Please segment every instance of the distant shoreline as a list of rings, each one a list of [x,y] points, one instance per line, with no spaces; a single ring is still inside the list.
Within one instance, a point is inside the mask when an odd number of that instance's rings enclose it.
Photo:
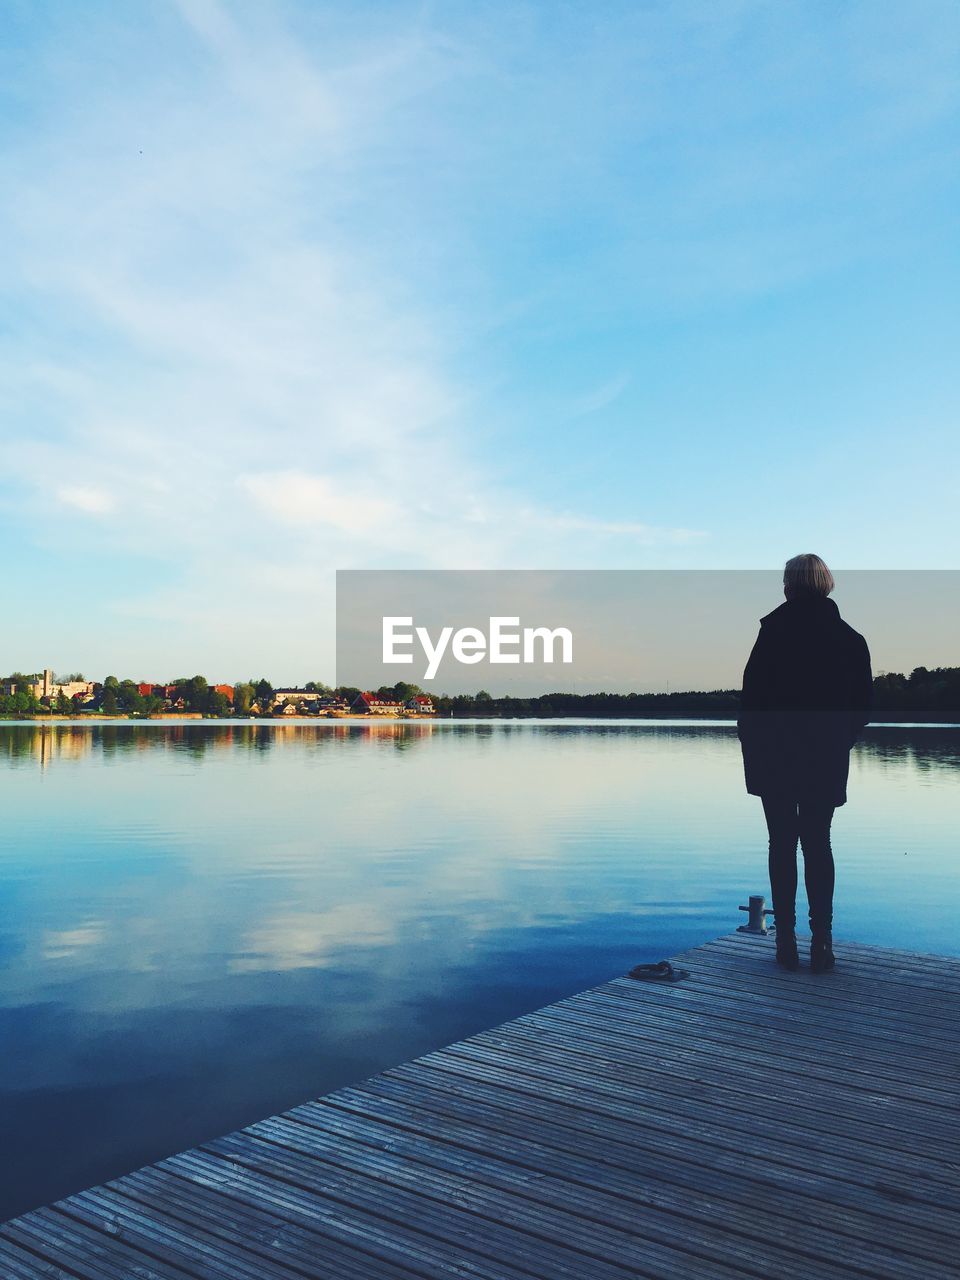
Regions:
[[[526,722],[551,723],[616,723],[718,727],[737,727],[736,719],[691,714],[659,715],[609,715],[597,714],[540,715],[536,714],[486,715],[473,713],[429,716],[351,715],[329,716],[316,715],[243,717],[204,715],[200,713],[176,713],[147,716],[120,713],[113,715],[64,716],[60,715],[0,716],[0,727],[8,725],[84,728],[136,725],[176,726],[181,725],[217,725],[246,727],[296,725],[333,725],[366,726],[381,724],[446,725],[460,723],[514,724]],[[886,716],[868,723],[866,730],[882,728],[960,728],[960,720],[942,720],[905,716],[900,718]]]
[[[576,692],[556,690],[536,695],[492,694],[483,689],[473,694],[425,693],[421,687],[403,682],[367,692],[348,686],[331,687],[313,682],[302,687],[277,689],[265,678],[235,685],[211,684],[200,675],[161,686],[108,676],[102,684],[74,676],[59,687],[54,673],[48,668],[38,678],[15,673],[0,683],[0,717],[12,719],[83,718],[145,720],[161,716],[174,722],[210,718],[227,721],[250,717],[260,720],[321,718],[342,720],[453,719],[552,719],[736,721],[741,709],[741,691],[735,688],[654,692]],[[884,671],[874,677],[870,710],[873,721],[952,723],[960,720],[960,671],[960,667],[915,668],[908,676]]]

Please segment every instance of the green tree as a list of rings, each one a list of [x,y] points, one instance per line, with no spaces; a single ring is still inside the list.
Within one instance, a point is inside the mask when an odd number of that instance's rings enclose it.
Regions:
[[[209,709],[211,693],[207,680],[202,675],[195,675],[189,683],[188,687],[189,691],[187,702],[188,709],[196,711],[205,712]]]
[[[234,686],[234,699],[233,704],[235,712],[239,715],[248,715],[255,692],[252,682],[240,682]]]
[[[398,681],[393,690],[394,694],[398,700],[405,702],[411,698],[422,694],[423,690],[419,685],[402,681]]]
[[[19,672],[13,672],[6,678],[5,683],[11,683],[14,687],[14,695],[25,694],[28,698],[32,698],[31,686],[34,684],[36,677]]]
[[[210,692],[207,680],[202,675],[196,675],[191,678],[180,678],[175,683],[175,689],[174,702],[182,696],[185,710],[204,713],[208,711],[210,700]]]
[[[108,685],[106,681],[104,683],[105,691],[102,706],[104,714],[109,715],[116,715],[119,709],[117,693],[115,688]]]
[[[128,712],[139,714],[143,712],[145,705],[145,699],[140,693],[136,684],[132,680],[126,679],[121,682],[118,697],[121,706]]]
[[[381,686],[377,691],[380,697],[403,702],[422,692],[420,686],[400,681],[392,686]]]

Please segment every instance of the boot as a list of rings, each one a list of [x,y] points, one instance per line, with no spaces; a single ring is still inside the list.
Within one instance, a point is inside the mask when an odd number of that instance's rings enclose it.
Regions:
[[[776,963],[787,970],[797,970],[799,966],[799,958],[795,931],[792,927],[782,929],[778,928],[776,932]]]
[[[795,931],[796,922],[795,907],[774,912],[775,923],[776,963],[787,970],[795,970],[799,968],[799,959]]]
[[[832,936],[831,927],[822,928],[813,927],[810,951],[810,967],[812,973],[817,974],[834,969],[835,965],[835,958],[832,948]]]

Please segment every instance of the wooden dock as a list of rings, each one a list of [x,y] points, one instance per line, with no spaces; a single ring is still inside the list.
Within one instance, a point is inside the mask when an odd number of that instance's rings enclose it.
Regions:
[[[675,958],[689,976],[672,984],[618,978],[374,1077],[0,1226],[0,1274],[4,1280],[294,1280],[317,1276],[337,1280],[624,1280],[699,1280],[796,1276],[806,1280],[924,1280],[960,1275],[960,960],[840,943],[834,974],[784,973],[773,965],[773,940],[737,932]]]

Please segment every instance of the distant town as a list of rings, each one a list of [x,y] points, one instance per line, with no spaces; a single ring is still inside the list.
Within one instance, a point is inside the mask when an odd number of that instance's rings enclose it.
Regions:
[[[233,684],[211,684],[202,676],[178,679],[168,683],[145,682],[108,676],[101,682],[86,680],[80,672],[61,677],[49,669],[33,674],[14,673],[0,681],[0,715],[11,717],[58,716],[133,717],[176,716],[184,718],[224,717],[345,716],[361,715],[394,717],[435,716],[435,701],[416,686],[403,684],[375,692],[345,687],[334,689],[315,681],[300,687],[275,688],[266,678]]]
[[[483,690],[474,694],[430,695],[416,685],[401,682],[374,691],[310,681],[301,687],[276,687],[264,677],[232,684],[214,683],[199,675],[163,683],[106,677],[101,681],[87,680],[80,672],[61,676],[48,669],[33,674],[14,673],[0,679],[0,719],[60,718],[201,718],[374,717],[429,719],[443,717],[551,718],[555,717],[736,719],[741,695],[736,689],[663,693],[552,693],[532,697],[494,696]],[[917,668],[909,675],[881,672],[874,678],[873,721],[960,722],[960,667]]]

